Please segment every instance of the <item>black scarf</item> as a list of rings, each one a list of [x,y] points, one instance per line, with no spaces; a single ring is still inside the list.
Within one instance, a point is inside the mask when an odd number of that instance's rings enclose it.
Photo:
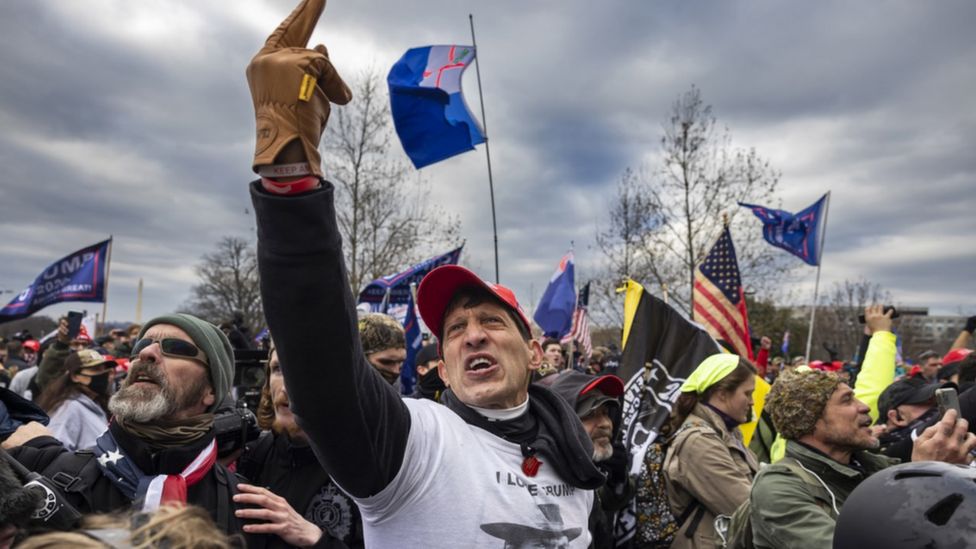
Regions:
[[[596,489],[604,484],[605,476],[592,461],[593,448],[589,437],[575,413],[563,399],[545,387],[529,385],[529,411],[521,416],[512,420],[491,421],[461,402],[449,388],[442,397],[443,404],[460,416],[466,423],[483,429],[510,442],[519,444],[525,457],[538,453],[544,456],[543,467],[550,464],[562,480],[580,489]]]

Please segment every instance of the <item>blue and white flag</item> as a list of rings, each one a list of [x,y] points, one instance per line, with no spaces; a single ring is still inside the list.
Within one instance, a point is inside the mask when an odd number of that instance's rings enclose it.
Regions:
[[[786,330],[783,335],[782,341],[781,352],[788,360],[789,356],[790,333],[789,330]]]
[[[30,285],[17,295],[13,300],[0,310],[0,322],[10,321],[26,317],[52,304],[63,302],[103,302],[105,297],[108,257],[111,243],[110,239],[82,249],[60,259],[43,270]]]
[[[380,312],[380,306],[399,305],[407,304],[411,298],[410,285],[419,283],[425,275],[436,267],[449,264],[457,264],[463,245],[444,254],[430,258],[399,273],[382,277],[373,281],[362,290],[359,296],[359,303],[369,303],[373,312]]]
[[[576,295],[574,273],[574,257],[571,250],[562,258],[547,287],[537,307],[533,318],[542,330],[545,336],[560,339],[570,331],[576,306]]]
[[[461,90],[461,79],[464,71],[476,57],[472,46],[444,45],[414,48],[407,51],[391,69],[387,78],[390,94],[391,110],[396,130],[406,153],[418,169],[472,149],[486,140],[483,131],[465,103]]]
[[[750,208],[753,212],[763,223],[763,236],[772,245],[786,250],[800,258],[810,265],[819,265],[821,255],[823,234],[821,230],[825,227],[826,207],[829,197],[829,192],[812,205],[794,214],[787,211],[767,208],[762,206],[740,203],[741,206]]]
[[[423,338],[412,295],[408,303],[406,316],[403,324],[406,342],[406,358],[401,368],[400,377],[402,395],[412,395],[417,379],[415,359],[423,344]]]

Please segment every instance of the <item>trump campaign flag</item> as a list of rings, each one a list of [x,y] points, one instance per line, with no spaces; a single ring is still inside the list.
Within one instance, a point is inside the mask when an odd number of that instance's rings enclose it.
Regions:
[[[43,270],[30,285],[17,295],[13,300],[0,310],[0,322],[4,322],[24,318],[49,305],[62,302],[103,302],[105,297],[108,258],[112,239],[109,239],[77,251],[56,261]]]
[[[576,306],[576,295],[574,273],[574,259],[573,252],[569,252],[561,259],[557,268],[550,279],[549,283],[537,307],[533,318],[542,330],[545,336],[560,339],[570,331]]]
[[[401,395],[412,395],[417,378],[416,371],[416,356],[423,345],[423,338],[417,315],[412,292],[411,293],[406,314],[403,324],[405,334],[406,346],[406,357],[401,369],[400,377],[401,385]]]
[[[727,225],[703,262],[696,267],[694,276],[693,297],[693,314],[694,320],[704,325],[713,336],[730,344],[738,355],[753,359],[746,304],[734,247]]]
[[[763,223],[763,237],[772,245],[786,250],[800,258],[807,263],[814,266],[819,265],[822,251],[822,229],[825,225],[824,220],[829,192],[812,205],[794,214],[783,210],[772,209],[752,204],[738,203],[742,206],[750,208],[753,212]]]
[[[446,253],[433,257],[414,265],[399,273],[382,277],[373,281],[362,290],[359,296],[359,304],[367,303],[374,312],[381,312],[382,305],[406,305],[411,298],[410,285],[419,283],[425,275],[438,266],[458,263],[460,254],[463,248],[463,244],[457,248]]]
[[[465,103],[461,89],[461,79],[464,71],[476,57],[473,46],[443,45],[411,48],[392,67],[387,78],[390,94],[391,108],[395,129],[407,154],[417,169],[470,150],[485,140],[484,133]]]

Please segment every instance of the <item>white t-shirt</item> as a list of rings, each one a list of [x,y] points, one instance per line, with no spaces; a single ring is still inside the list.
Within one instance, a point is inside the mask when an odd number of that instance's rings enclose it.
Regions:
[[[562,481],[543,455],[538,457],[543,463],[535,477],[529,477],[520,470],[523,459],[519,446],[469,424],[446,407],[426,399],[404,399],[412,419],[401,469],[390,485],[374,496],[357,499],[363,521],[366,547],[391,548],[473,547],[502,548],[508,540],[513,546],[585,548],[589,546],[588,517],[593,501],[593,491],[577,488]]]

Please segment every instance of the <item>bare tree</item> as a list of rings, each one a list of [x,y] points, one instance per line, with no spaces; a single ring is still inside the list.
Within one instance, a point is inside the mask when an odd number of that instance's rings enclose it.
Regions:
[[[846,280],[835,283],[821,299],[816,315],[811,354],[815,357],[828,358],[821,350],[829,347],[837,351],[842,360],[853,358],[858,348],[865,326],[858,321],[858,316],[863,314],[865,305],[891,303],[891,294],[877,283],[862,278],[857,280]],[[802,335],[805,344],[807,335],[805,331]],[[810,315],[807,308],[806,315]]]
[[[608,227],[597,235],[597,242],[606,255],[607,276],[611,278],[630,276],[644,283],[651,290],[666,290],[673,305],[690,314],[694,271],[721,232],[725,213],[730,221],[744,283],[759,294],[782,282],[784,271],[799,263],[765,243],[750,214],[736,204],[741,201],[775,204],[773,197],[780,174],[753,149],[733,149],[729,129],[718,130],[711,106],[705,104],[698,88],[694,87],[680,96],[673,105],[661,139],[662,159],[660,166],[626,170],[619,183],[616,200],[611,208]]]
[[[225,235],[218,244],[216,251],[204,255],[195,270],[200,279],[199,283],[191,288],[191,297],[181,308],[195,315],[217,324],[231,320],[236,312],[240,312],[247,326],[255,331],[265,324],[260,293],[257,259],[254,245],[242,238]]]
[[[356,294],[373,279],[396,272],[409,265],[459,242],[460,223],[456,217],[449,216],[430,202],[428,186],[403,159],[403,154],[392,146],[393,138],[388,98],[380,74],[373,68],[362,73],[353,87],[354,101],[345,107],[335,110],[324,140],[324,169],[337,188],[336,214],[344,243],[345,256],[352,291]]]

